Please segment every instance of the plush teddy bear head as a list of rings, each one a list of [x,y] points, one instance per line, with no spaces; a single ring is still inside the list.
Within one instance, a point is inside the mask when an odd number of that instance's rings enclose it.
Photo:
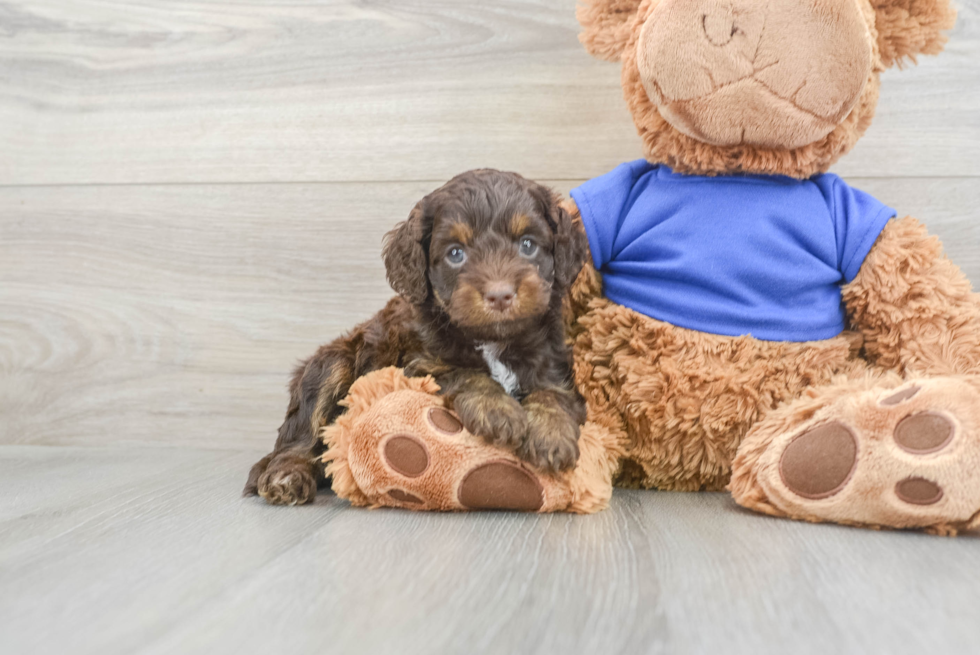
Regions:
[[[582,44],[594,55],[609,60],[621,60],[623,90],[650,161],[668,164],[675,171],[694,174],[765,173],[805,178],[824,171],[851,148],[869,126],[877,104],[880,71],[920,55],[939,53],[945,41],[943,31],[952,27],[956,15],[947,0],[589,0],[578,8]]]

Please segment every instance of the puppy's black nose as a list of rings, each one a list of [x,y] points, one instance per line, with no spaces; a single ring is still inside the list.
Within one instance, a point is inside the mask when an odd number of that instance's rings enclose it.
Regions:
[[[484,294],[484,298],[491,308],[497,311],[504,311],[512,305],[515,296],[515,292],[513,286],[507,283],[498,282],[489,284],[486,288]]]

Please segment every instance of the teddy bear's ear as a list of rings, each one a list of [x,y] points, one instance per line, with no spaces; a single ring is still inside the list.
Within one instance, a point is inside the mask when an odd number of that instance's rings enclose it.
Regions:
[[[577,18],[583,29],[578,37],[588,52],[594,56],[610,61],[618,61],[630,37],[633,19],[642,0],[581,0],[576,12]]]
[[[906,60],[916,63],[916,55],[925,54],[932,55],[937,54],[942,50],[947,38],[944,32],[952,28],[956,18],[956,12],[948,0],[871,0],[876,16],[876,27],[878,34],[878,43],[883,64],[887,67],[895,65],[901,66]]]

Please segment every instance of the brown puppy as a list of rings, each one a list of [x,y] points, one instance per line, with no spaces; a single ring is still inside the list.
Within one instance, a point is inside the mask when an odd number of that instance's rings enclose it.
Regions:
[[[486,169],[461,174],[420,201],[407,219],[386,235],[383,252],[389,282],[399,294],[381,312],[346,335],[322,347],[295,371],[290,386],[290,403],[273,452],[252,467],[244,494],[259,494],[275,505],[310,502],[323,475],[319,431],[344,411],[340,404],[355,379],[371,371],[388,366],[403,366],[409,375],[432,375],[469,432],[508,448],[533,465],[554,471],[570,468],[577,461],[579,427],[585,420],[585,403],[572,384],[571,357],[564,338],[561,302],[589,252],[583,231],[576,228],[552,191],[515,174]]]

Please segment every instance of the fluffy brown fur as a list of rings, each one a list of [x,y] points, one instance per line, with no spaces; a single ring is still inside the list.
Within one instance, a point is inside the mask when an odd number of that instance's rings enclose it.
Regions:
[[[795,398],[810,386],[828,383],[836,376],[862,366],[847,335],[816,343],[768,342],[746,337],[726,337],[681,328],[647,317],[595,294],[584,303],[599,276],[589,267],[578,280],[572,293],[578,308],[585,311],[578,317],[574,345],[576,381],[591,407],[604,409],[622,421],[627,440],[627,460],[618,482],[622,486],[692,491],[723,489],[730,479],[732,461],[743,436],[767,411]]]
[[[953,27],[956,19],[956,11],[947,0],[872,0],[871,4],[875,12],[875,23],[878,36],[878,43],[882,64],[886,67],[901,66],[904,61],[916,62],[917,54],[934,55],[941,51],[947,40],[945,32]]]
[[[939,238],[929,235],[924,226],[913,218],[907,217],[889,223],[879,237],[855,280],[843,288],[843,296],[852,328],[860,331],[864,338],[864,356],[871,365],[904,375],[948,375],[980,372],[980,321],[978,315],[980,296],[972,291],[970,282],[958,267],[945,256]]]
[[[317,434],[343,412],[341,403],[354,381],[371,371],[391,366],[404,367],[410,375],[432,375],[467,430],[496,444],[509,447],[525,460],[544,469],[565,470],[577,461],[579,429],[585,418],[584,402],[572,385],[571,356],[564,339],[561,306],[569,284],[581,267],[588,245],[550,190],[511,173],[483,169],[462,174],[419,202],[405,221],[385,236],[384,257],[389,281],[401,297],[393,299],[378,315],[322,348],[296,370],[290,388],[290,403],[273,452],[253,466],[244,493],[261,495],[273,504],[309,503],[323,479],[322,468],[316,461],[323,452]],[[494,377],[479,346],[491,343],[501,363],[512,371],[518,386],[511,396]]]
[[[577,7],[576,17],[583,28],[578,38],[592,55],[608,61],[618,61],[636,28],[637,11],[643,0],[604,0],[580,3]]]
[[[677,327],[639,314],[601,297],[601,276],[590,266],[585,267],[569,293],[569,329],[573,336],[576,381],[590,408],[589,418],[619,436],[625,453],[615,480],[618,486],[683,490],[721,490],[728,486],[739,504],[772,515],[828,521],[820,515],[777,507],[757,480],[758,462],[778,436],[792,433],[820,412],[833,416],[834,406],[863,393],[879,394],[925,375],[935,375],[937,385],[956,384],[949,375],[961,375],[964,382],[980,390],[980,295],[973,293],[963,273],[944,256],[940,245],[914,218],[889,222],[854,281],[843,288],[851,330],[833,339],[808,343],[774,342],[707,334]],[[980,513],[966,519],[896,516],[872,522],[850,519],[845,511],[836,522],[871,527],[918,527],[940,535],[980,526]],[[971,414],[977,410],[972,401],[947,411]],[[980,465],[980,456],[960,462],[967,472]],[[565,205],[578,218],[571,202]]]

